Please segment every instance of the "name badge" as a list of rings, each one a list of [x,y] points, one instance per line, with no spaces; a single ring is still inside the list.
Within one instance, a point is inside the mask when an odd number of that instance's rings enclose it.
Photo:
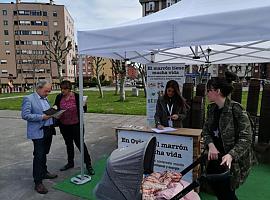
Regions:
[[[168,121],[168,123],[169,127],[173,127],[173,122],[170,118]]]

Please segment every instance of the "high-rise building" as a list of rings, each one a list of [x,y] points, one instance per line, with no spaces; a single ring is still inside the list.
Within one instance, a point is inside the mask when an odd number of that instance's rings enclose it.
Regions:
[[[50,62],[45,58],[45,54],[49,54],[42,42],[47,42],[53,38],[55,31],[59,31],[62,37],[68,37],[67,41],[72,41],[72,48],[69,52],[63,63],[63,74],[64,78],[69,80],[74,81],[74,69],[72,59],[75,55],[74,26],[74,21],[64,5],[55,5],[53,0],[51,0],[47,3],[23,2],[16,0],[16,2],[6,3],[0,3],[0,84],[6,84],[12,79],[14,84],[32,84],[34,80],[41,79],[51,79],[55,82],[57,82],[57,67],[54,62]]]
[[[145,16],[153,13],[168,7],[182,0],[139,0],[142,6],[142,10],[143,16]]]

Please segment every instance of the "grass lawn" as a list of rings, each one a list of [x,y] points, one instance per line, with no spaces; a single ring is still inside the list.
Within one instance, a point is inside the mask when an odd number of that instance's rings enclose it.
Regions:
[[[104,91],[104,99],[99,98],[99,93],[96,91],[85,91],[83,95],[88,96],[88,112],[95,113],[119,114],[145,115],[146,115],[146,98],[144,98],[143,90],[141,90],[138,97],[133,97],[131,91],[126,91],[126,102],[119,102],[119,96],[114,95],[114,91]],[[0,110],[6,109],[13,110],[20,110],[22,102],[23,97],[17,97],[19,98],[3,99],[0,100]],[[0,98],[4,97],[17,96],[23,96],[27,93],[14,93],[12,94],[0,94]],[[50,103],[53,105],[55,98],[57,94],[50,94],[48,97]]]
[[[84,94],[88,96],[88,112],[93,113],[121,114],[140,115],[146,115],[146,100],[143,95],[143,90],[140,90],[138,98],[131,95],[131,91],[126,91],[126,102],[119,102],[119,96],[114,95],[114,91],[104,91],[104,99],[99,98],[99,93],[96,91],[85,91]],[[21,109],[22,97],[11,99],[0,99],[0,109],[19,110]],[[29,93],[14,93],[12,94],[0,94],[0,98],[4,97],[17,96],[23,96]],[[242,93],[242,106],[246,107],[248,93],[244,90]],[[50,94],[48,98],[51,104],[52,105],[57,94]],[[258,114],[260,111],[261,92],[260,94]]]

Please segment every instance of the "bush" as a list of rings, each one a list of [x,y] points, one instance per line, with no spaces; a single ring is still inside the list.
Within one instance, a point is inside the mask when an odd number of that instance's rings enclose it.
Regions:
[[[106,80],[102,81],[102,84],[100,85],[104,86],[108,86],[112,85],[112,81],[110,80]]]
[[[96,77],[94,77],[90,79],[89,87],[96,87],[97,83],[97,81]]]

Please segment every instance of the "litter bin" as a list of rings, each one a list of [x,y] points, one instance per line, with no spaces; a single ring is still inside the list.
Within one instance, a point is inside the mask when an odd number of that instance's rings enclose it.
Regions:
[[[132,88],[132,96],[139,96],[139,90],[136,88]]]

